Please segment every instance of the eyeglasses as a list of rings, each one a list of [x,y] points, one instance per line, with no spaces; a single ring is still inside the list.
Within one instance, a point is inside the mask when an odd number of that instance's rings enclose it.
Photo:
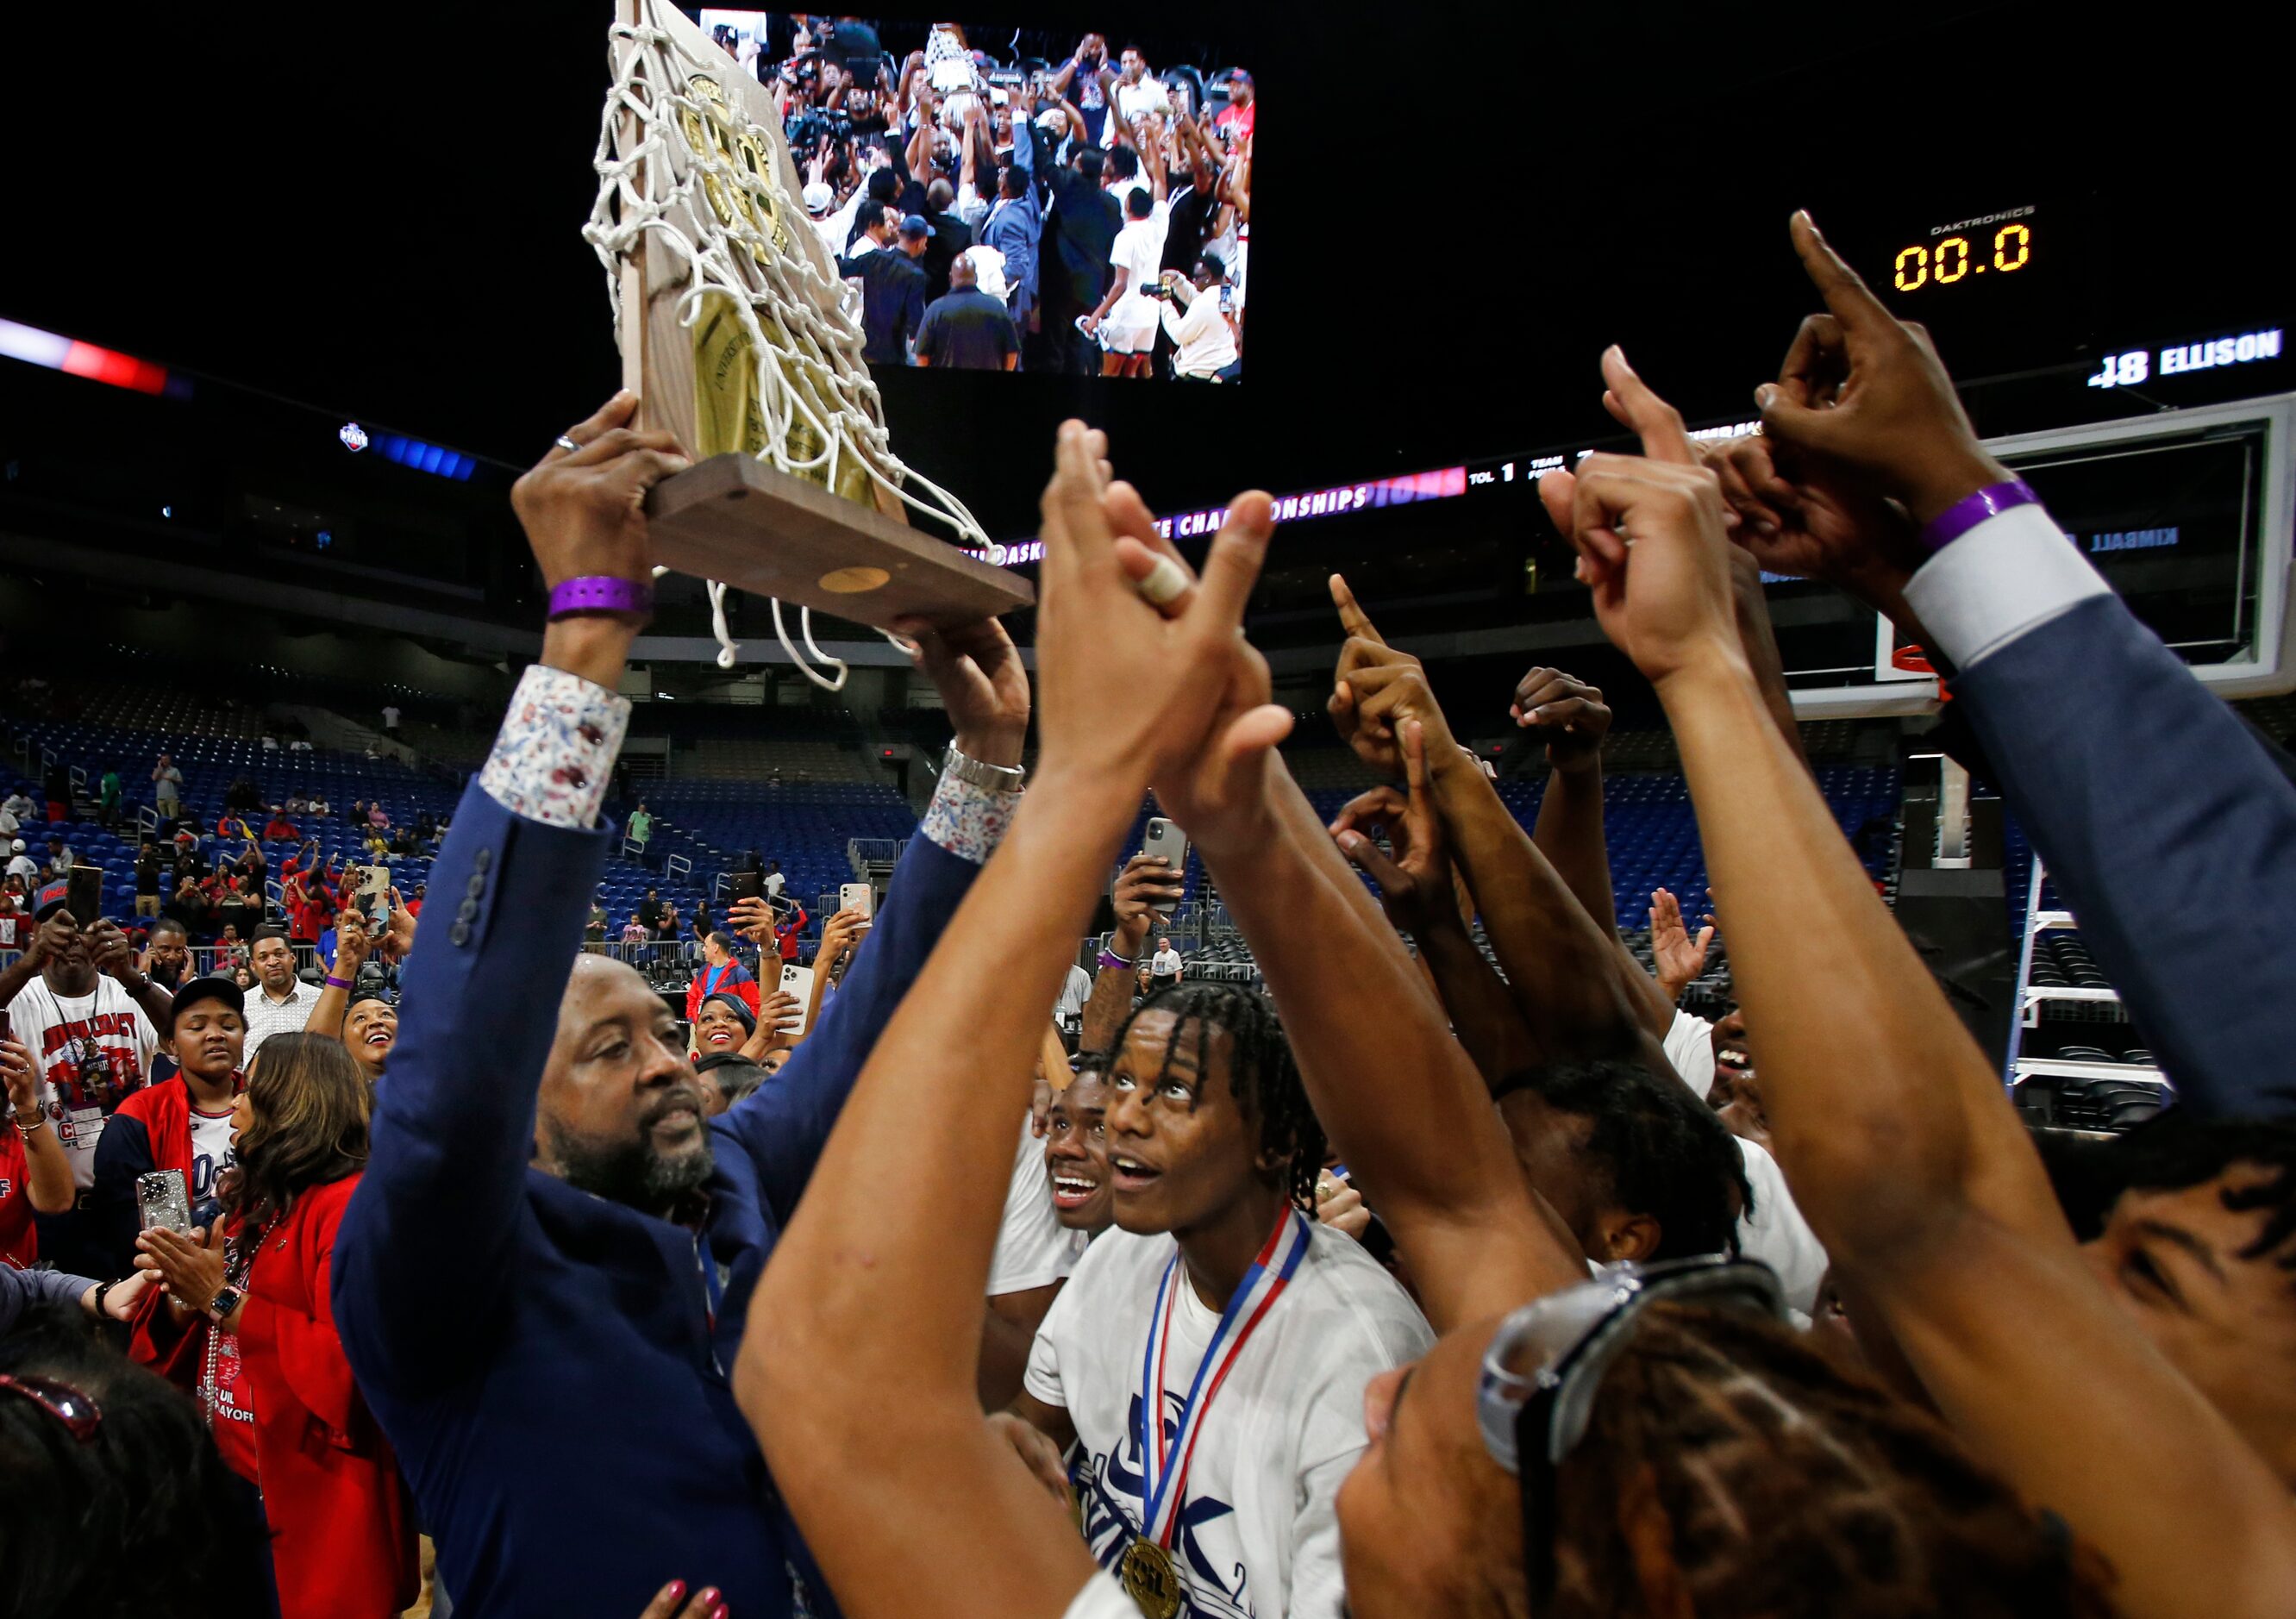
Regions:
[[[0,1372],[0,1391],[12,1391],[22,1395],[62,1421],[78,1442],[85,1444],[93,1439],[102,1421],[102,1409],[91,1396],[68,1385],[48,1379]]]
[[[1627,1262],[1605,1267],[1590,1280],[1524,1304],[1502,1321],[1483,1358],[1477,1395],[1478,1423],[1488,1454],[1520,1481],[1524,1566],[1531,1613],[1541,1613],[1554,1588],[1555,1482],[1560,1465],[1584,1435],[1604,1375],[1633,1337],[1636,1326],[1651,1305],[1667,1300],[1741,1308],[1782,1321],[1788,1320],[1785,1298],[1775,1272],[1758,1263],[1707,1255],[1643,1266]]]

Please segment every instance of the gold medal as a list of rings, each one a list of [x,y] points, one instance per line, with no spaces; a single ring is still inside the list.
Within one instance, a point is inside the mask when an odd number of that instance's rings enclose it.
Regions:
[[[1146,1538],[1135,1538],[1128,1547],[1119,1563],[1119,1575],[1124,1589],[1147,1619],[1177,1619],[1183,1607],[1183,1586],[1170,1551]]]

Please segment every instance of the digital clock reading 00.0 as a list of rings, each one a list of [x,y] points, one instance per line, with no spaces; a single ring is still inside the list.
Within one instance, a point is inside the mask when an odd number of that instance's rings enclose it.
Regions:
[[[1917,244],[1905,248],[1895,258],[1893,284],[1898,290],[1909,292],[1929,285],[1952,285],[1988,269],[2003,273],[2020,271],[2031,261],[2033,232],[2022,222],[2003,225],[1991,237],[1989,263],[1982,236],[1974,243],[1966,236],[1948,235],[1931,245]]]

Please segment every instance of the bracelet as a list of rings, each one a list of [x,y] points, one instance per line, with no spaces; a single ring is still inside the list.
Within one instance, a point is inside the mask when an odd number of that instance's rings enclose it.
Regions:
[[[549,618],[553,623],[566,617],[594,613],[626,613],[650,617],[654,607],[654,593],[652,585],[608,576],[586,576],[565,580],[552,590],[549,601]]]
[[[1103,947],[1098,957],[1099,965],[1104,969],[1120,971],[1128,971],[1136,969],[1136,961],[1124,960],[1111,949]]]
[[[327,987],[348,990],[356,986],[354,982],[336,976],[331,972],[325,979],[325,984]]]
[[[48,1127],[49,1120],[44,1111],[36,1111],[29,1123],[20,1116],[17,1121],[20,1132],[28,1134],[34,1130]]]
[[[966,756],[951,742],[944,756],[943,773],[963,782],[988,790],[1008,794],[1020,794],[1025,782],[1026,773],[1022,769],[988,764]]]
[[[2039,497],[2021,478],[2013,478],[1979,489],[1957,502],[1923,527],[1920,538],[1924,548],[1934,554],[1975,527],[1995,516],[2021,505],[2039,503]]]
[[[94,1289],[94,1313],[100,1318],[105,1315],[105,1305],[109,1292],[117,1285],[117,1279],[99,1283]]]

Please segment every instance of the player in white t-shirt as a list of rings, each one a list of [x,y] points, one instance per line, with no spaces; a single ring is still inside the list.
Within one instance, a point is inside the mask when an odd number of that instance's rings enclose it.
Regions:
[[[1108,1098],[1104,1056],[1095,1053],[1082,1058],[1069,1085],[1055,1094],[1050,1102],[1043,1154],[1055,1219],[1070,1238],[1075,1255],[1080,1258],[1087,1244],[1111,1226],[1114,1219],[1106,1132]]]
[[[1144,189],[1135,189],[1123,200],[1127,220],[1111,247],[1109,261],[1117,270],[1108,291],[1089,322],[1088,329],[1098,331],[1105,344],[1103,375],[1147,376],[1150,356],[1161,316],[1161,305],[1149,290],[1160,287],[1160,271],[1168,221],[1167,204]]]
[[[1209,1615],[1340,1614],[1344,1601],[1333,1498],[1365,1443],[1361,1395],[1371,1378],[1422,1353],[1431,1339],[1420,1312],[1394,1280],[1353,1241],[1304,1216],[1323,1156],[1323,1140],[1267,1002],[1242,986],[1206,982],[1165,994],[1136,1013],[1119,1039],[1108,1080],[1107,1141],[1117,1228],[1093,1243],[1039,1330],[1022,1394],[1011,1409],[1062,1444],[1079,1445],[1072,1469],[1086,1537],[1103,1567],[1181,1594],[1190,1612]]]

